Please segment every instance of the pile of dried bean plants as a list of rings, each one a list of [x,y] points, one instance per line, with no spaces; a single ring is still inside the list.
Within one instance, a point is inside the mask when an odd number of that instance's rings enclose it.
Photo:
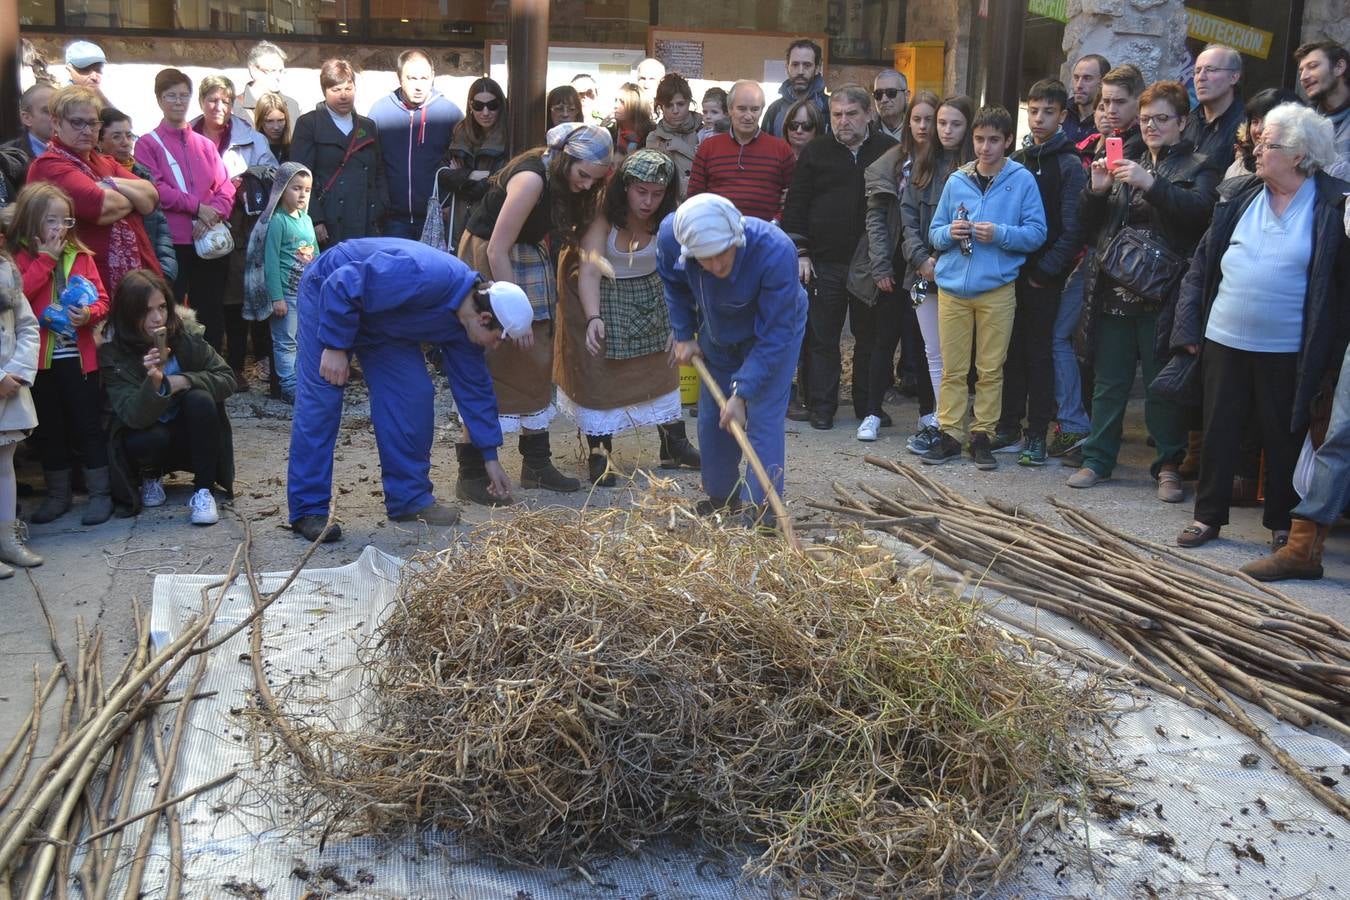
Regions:
[[[950,583],[978,582],[1031,606],[1069,617],[1122,654],[1128,662],[1117,662],[991,605],[988,613],[1034,635],[1037,648],[1105,675],[1124,677],[1220,719],[1261,746],[1292,777],[1331,812],[1350,820],[1350,799],[1334,779],[1319,776],[1298,763],[1236,702],[1243,699],[1300,728],[1317,725],[1350,739],[1350,628],[1330,616],[1319,614],[1271,586],[1172,547],[1144,541],[1105,524],[1087,512],[1049,498],[1070,530],[1063,530],[998,500],[976,503],[909,466],[868,455],[866,461],[902,477],[900,490],[858,485],[864,497],[835,482],[836,502],[810,505],[860,518],[870,527],[889,532],[947,566]]]
[[[287,711],[269,720],[302,759],[304,805],[317,801],[339,831],[393,834],[424,827],[454,829],[480,849],[516,864],[565,865],[667,836],[692,837],[747,857],[746,877],[768,880],[792,895],[891,896],[950,895],[995,883],[1009,871],[1032,824],[1076,791],[1095,763],[1078,737],[1101,704],[1092,679],[1066,679],[947,589],[907,578],[859,532],[817,556],[791,551],[774,535],[709,524],[649,496],[645,510],[523,512],[478,528],[461,543],[408,567],[399,600],[364,653],[370,699],[356,720],[339,729]]]

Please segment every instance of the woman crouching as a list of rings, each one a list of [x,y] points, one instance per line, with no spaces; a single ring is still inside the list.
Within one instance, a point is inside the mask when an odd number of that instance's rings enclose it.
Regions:
[[[608,458],[614,433],[647,425],[658,425],[661,468],[700,468],[700,456],[689,442],[681,415],[678,375],[669,358],[672,336],[662,283],[656,272],[656,233],[663,218],[674,210],[680,193],[679,174],[672,159],[663,152],[644,148],[629,156],[609,180],[602,209],[583,237],[580,254],[571,248],[563,255],[554,377],[559,389],[558,404],[586,436],[590,451],[588,467],[590,480],[601,487],[615,484]]]
[[[110,447],[113,499],[136,515],[142,507],[160,506],[166,501],[161,479],[165,473],[183,469],[193,472],[190,521],[196,525],[213,525],[219,518],[213,491],[218,488],[231,496],[234,473],[232,431],[222,402],[236,390],[233,370],[206,341],[196,320],[180,315],[171,288],[158,274],[138,269],[124,276],[113,298],[111,314],[112,334],[99,350],[100,366],[111,412]],[[164,352],[158,348],[157,333],[162,327]]]

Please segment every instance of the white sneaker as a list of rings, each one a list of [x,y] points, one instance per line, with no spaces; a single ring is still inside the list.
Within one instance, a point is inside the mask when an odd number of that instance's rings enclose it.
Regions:
[[[166,503],[166,494],[160,478],[144,478],[142,484],[142,506],[148,508],[158,507]]]
[[[878,416],[872,415],[868,415],[863,420],[857,429],[856,436],[857,440],[867,442],[872,442],[877,440],[880,426],[880,420]]]
[[[199,489],[191,497],[188,504],[191,509],[191,524],[207,526],[217,523],[219,518],[216,501],[209,489]]]

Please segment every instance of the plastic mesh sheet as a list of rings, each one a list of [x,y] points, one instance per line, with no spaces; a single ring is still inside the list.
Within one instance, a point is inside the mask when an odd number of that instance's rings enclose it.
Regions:
[[[1002,897],[1325,897],[1350,896],[1350,824],[1331,815],[1243,736],[1180,703],[1143,693],[1134,702],[1126,698],[1104,739],[1132,778],[1131,809],[1116,817],[1105,810],[1067,810],[1066,829],[1041,828],[1020,872],[995,893]],[[588,872],[514,869],[474,853],[449,834],[425,833],[394,841],[367,838],[321,841],[325,825],[290,807],[285,772],[268,763],[270,746],[251,732],[247,718],[252,681],[247,630],[214,652],[200,691],[216,693],[196,701],[171,795],[237,768],[240,778],[180,805],[184,839],[184,886],[188,896],[219,896],[256,885],[270,898],[303,895],[306,883],[293,873],[298,867],[313,874],[311,884],[337,888],[341,879],[356,897],[506,898],[734,898],[770,896],[764,885],[741,882],[736,868],[697,848],[654,844],[635,857],[620,856],[592,862]],[[267,613],[263,637],[268,679],[290,712],[327,714],[339,726],[354,716],[362,681],[356,653],[396,598],[401,561],[369,547],[347,567],[307,571]],[[1257,708],[1247,709],[1297,760],[1350,788],[1350,754],[1337,744],[1274,721]],[[156,579],[152,625],[158,643],[170,639],[201,605],[201,589],[215,579],[174,574]],[[1080,632],[1072,622],[1004,600],[1004,610],[1118,659],[1111,649]],[[250,612],[247,590],[230,589],[214,629],[222,634]],[[161,827],[146,882],[149,896],[160,896],[168,870],[168,844]],[[137,803],[148,804],[158,774],[148,762]],[[899,557],[917,560],[910,549],[879,535]],[[264,593],[280,585],[280,574],[261,577]],[[1250,752],[1261,759],[1254,768],[1241,763]]]

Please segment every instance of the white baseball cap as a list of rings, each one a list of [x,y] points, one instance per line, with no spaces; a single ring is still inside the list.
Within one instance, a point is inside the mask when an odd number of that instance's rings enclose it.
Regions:
[[[487,292],[493,313],[503,327],[504,336],[510,338],[521,337],[531,331],[534,317],[532,304],[523,290],[513,283],[498,281],[489,285]]]
[[[65,49],[65,63],[78,69],[82,69],[95,64],[107,62],[104,51],[96,44],[82,40],[78,40],[69,44]]]

